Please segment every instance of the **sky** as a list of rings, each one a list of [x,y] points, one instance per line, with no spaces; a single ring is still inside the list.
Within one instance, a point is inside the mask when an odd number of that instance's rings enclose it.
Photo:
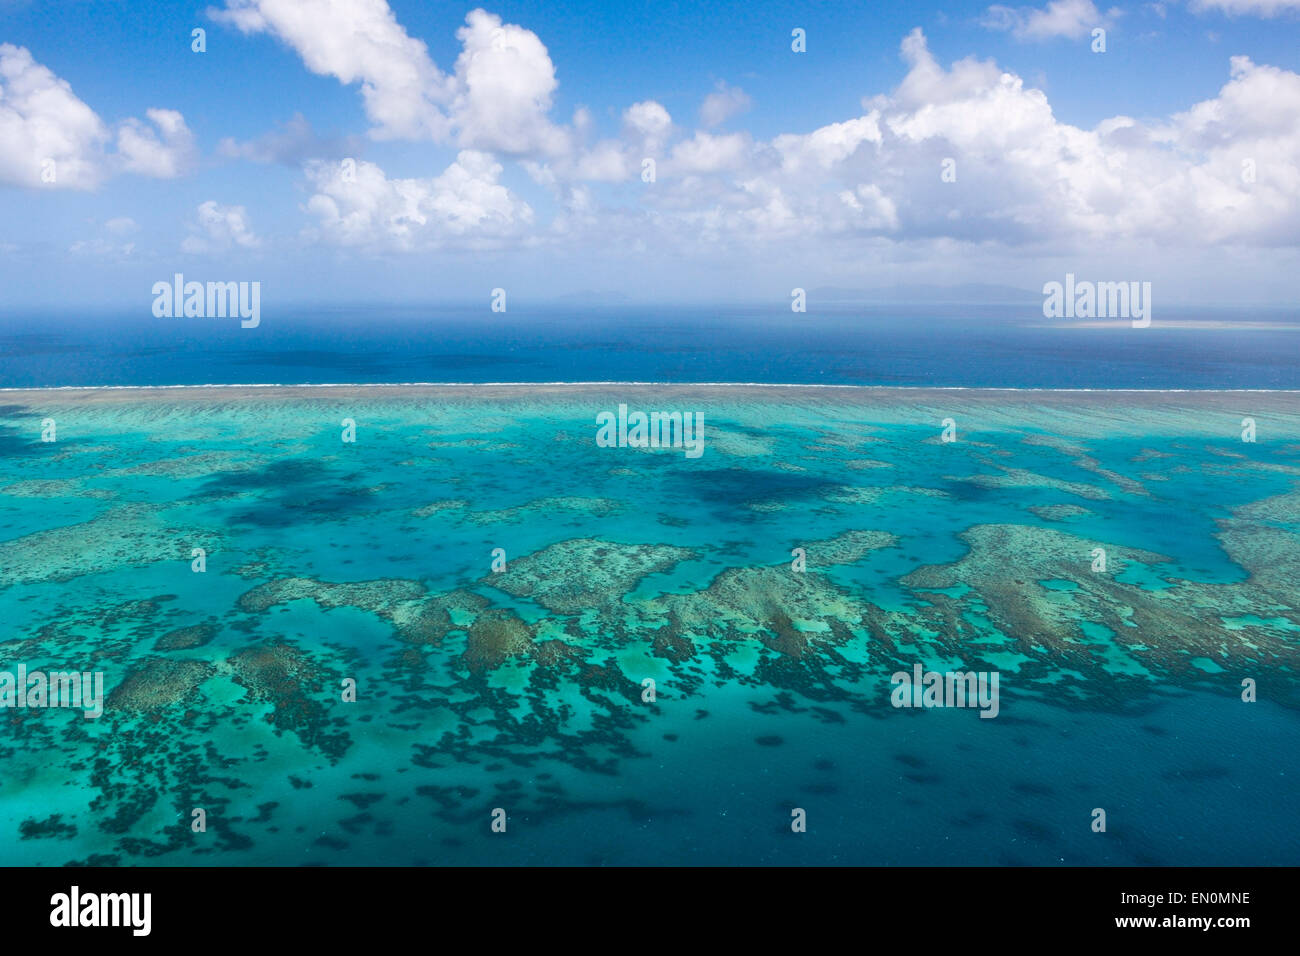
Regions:
[[[418,0],[226,0],[218,3],[0,0],[0,310],[150,306],[157,280],[260,281],[263,313],[291,303],[487,303],[498,287],[514,302],[790,302],[791,290],[989,283],[1035,290],[1070,273],[1097,281],[1149,281],[1161,303],[1295,308],[1300,299],[1300,0],[1204,0],[1095,6],[1091,0],[1052,0],[1044,5],[715,2],[510,2],[481,7]]]

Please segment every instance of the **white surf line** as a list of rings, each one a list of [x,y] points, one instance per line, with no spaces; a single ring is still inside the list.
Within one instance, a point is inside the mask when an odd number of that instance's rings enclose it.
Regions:
[[[223,389],[295,389],[452,387],[458,388],[507,387],[530,388],[560,386],[617,386],[664,387],[846,389],[890,391],[937,391],[1086,393],[1191,394],[1300,394],[1300,389],[1236,388],[1097,388],[1021,386],[865,385],[812,383],[711,382],[595,380],[588,381],[502,382],[310,383],[230,383],[151,385],[128,385],[0,386],[0,393],[68,391]]]

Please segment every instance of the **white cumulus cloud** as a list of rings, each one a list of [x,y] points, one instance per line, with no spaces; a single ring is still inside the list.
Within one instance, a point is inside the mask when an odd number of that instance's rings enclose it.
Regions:
[[[152,126],[133,118],[124,122],[118,130],[117,151],[121,167],[125,171],[160,178],[174,178],[191,169],[197,161],[197,153],[192,134],[179,111],[165,109],[148,109],[145,114]]]
[[[1007,31],[1020,40],[1044,40],[1056,38],[1076,39],[1088,35],[1097,27],[1109,28],[1120,13],[1114,7],[1104,16],[1090,0],[1052,0],[1044,8],[1024,7],[1013,8],[997,4],[988,8],[981,24],[990,29]]]
[[[366,114],[375,125],[370,134],[377,139],[443,139],[449,134],[449,123],[443,108],[453,97],[451,82],[431,61],[425,42],[408,35],[384,0],[229,0],[225,9],[209,9],[209,15],[215,20],[231,24],[244,33],[270,33],[292,48],[314,74],[333,76],[344,84],[360,83]]]
[[[503,167],[488,154],[464,149],[447,169],[434,178],[389,179],[379,166],[362,160],[354,164],[319,162],[307,164],[307,176],[315,191],[304,207],[316,222],[306,231],[307,239],[372,251],[429,249],[453,240],[459,245],[490,245],[521,234],[533,223],[533,210],[498,181]]]
[[[752,105],[751,99],[741,88],[728,86],[725,82],[719,81],[714,92],[708,95],[703,102],[700,109],[700,121],[705,127],[712,128],[720,125],[732,117],[748,110]]]
[[[373,125],[369,134],[376,139],[454,141],[462,147],[516,154],[555,155],[568,149],[569,131],[548,119],[557,80],[548,52],[535,33],[478,8],[471,11],[456,35],[463,47],[451,73],[443,72],[433,61],[424,42],[408,34],[385,0],[228,0],[225,8],[208,10],[213,19],[233,25],[244,33],[269,32],[294,50],[312,72],[334,77],[344,84],[360,83],[365,112]]]
[[[196,221],[191,226],[191,234],[184,239],[181,246],[183,252],[195,254],[223,253],[235,248],[254,249],[261,245],[259,238],[253,233],[245,207],[223,205],[209,199],[199,205],[196,212]]]
[[[147,109],[148,123],[131,117],[118,125],[115,133],[94,111],[74,93],[69,83],[35,60],[28,49],[10,44],[0,44],[0,182],[30,187],[94,189],[110,176],[123,171],[167,179],[189,171],[196,159],[193,138],[180,112],[166,109]],[[116,141],[116,153],[108,150],[109,143]]]
[[[1300,0],[1192,0],[1191,9],[1195,12],[1218,11],[1232,16],[1253,15],[1265,18],[1273,18],[1283,14],[1300,12]]]

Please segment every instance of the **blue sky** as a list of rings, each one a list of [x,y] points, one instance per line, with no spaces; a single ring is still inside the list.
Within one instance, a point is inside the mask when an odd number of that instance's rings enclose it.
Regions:
[[[148,287],[169,276],[262,281],[265,312],[275,301],[485,301],[494,286],[523,301],[589,290],[649,301],[789,300],[789,289],[990,282],[1034,289],[1068,271],[1102,280],[1152,280],[1163,302],[1295,304],[1300,284],[1300,0],[1227,0],[1095,7],[1089,0],[1055,0],[1047,5],[807,3],[502,3],[482,7],[396,0],[237,0],[208,4],[0,0],[0,275],[9,305],[148,304]],[[791,51],[793,28],[806,30],[806,53]],[[206,30],[206,52],[191,52],[193,28]],[[1106,52],[1092,51],[1094,26],[1105,28]],[[654,182],[643,182],[644,160],[656,161]],[[943,161],[952,160],[955,182],[941,179]]]

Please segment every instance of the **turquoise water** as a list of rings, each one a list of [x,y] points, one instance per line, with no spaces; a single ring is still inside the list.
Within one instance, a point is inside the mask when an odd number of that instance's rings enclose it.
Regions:
[[[432,863],[1295,864],[1300,701],[1297,689],[1300,404],[1292,394],[1129,396],[610,386],[97,393],[9,392],[0,402],[0,669],[102,670],[109,696],[100,720],[57,709],[0,709],[0,822],[4,863],[295,864]],[[618,405],[702,413],[706,453],[597,447],[594,415]],[[925,667],[1000,673],[1000,714],[988,720],[971,708],[894,709],[889,675]],[[1260,441],[1240,441],[1242,415],[1259,418]],[[791,832],[791,809],[807,811],[807,833]],[[957,420],[957,442],[939,440],[945,417]],[[1241,679],[1256,680],[1259,700],[1242,702]],[[1096,807],[1107,810],[1107,833],[1089,829]],[[506,833],[491,832],[493,808],[507,811]],[[191,831],[193,808],[207,811],[207,832]],[[56,420],[57,441],[40,441],[43,419]],[[194,547],[206,549],[206,571],[190,570]],[[343,418],[356,421],[356,443],[341,441]],[[357,681],[357,701],[341,701],[343,679]],[[1107,550],[1107,570],[1092,571],[1095,547]],[[791,569],[793,548],[805,549],[806,571]]]

